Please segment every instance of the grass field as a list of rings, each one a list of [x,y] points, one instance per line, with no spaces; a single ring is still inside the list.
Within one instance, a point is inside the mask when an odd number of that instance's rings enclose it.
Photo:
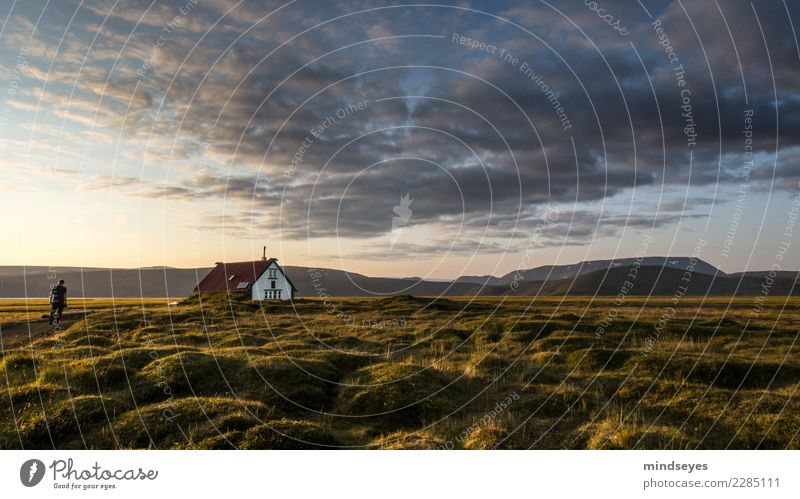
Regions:
[[[231,302],[225,297],[202,297],[169,307],[165,300],[72,300],[70,310],[91,309],[94,313],[11,349],[4,346],[0,363],[0,448],[366,448],[413,449],[568,448],[573,449],[800,448],[800,299],[777,297],[759,303],[750,298],[708,300],[628,297],[620,305],[610,298],[495,298],[431,300],[419,298],[296,300],[294,304]],[[24,327],[48,309],[45,302],[0,300],[0,334]]]

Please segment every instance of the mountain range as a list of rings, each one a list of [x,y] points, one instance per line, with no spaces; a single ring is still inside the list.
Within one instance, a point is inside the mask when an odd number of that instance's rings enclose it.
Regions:
[[[288,266],[282,267],[298,289],[297,297],[387,296],[404,294],[420,296],[512,295],[574,296],[579,295],[617,296],[625,287],[627,295],[670,296],[674,295],[751,296],[767,294],[772,296],[798,294],[795,284],[799,273],[783,271],[772,275],[767,271],[756,271],[727,274],[704,261],[685,257],[647,257],[636,262],[635,258],[587,261],[569,265],[550,265],[516,271],[500,276],[463,276],[451,281],[427,280],[419,278],[371,277],[341,270]],[[198,282],[210,271],[211,267],[186,269],[166,267],[151,267],[135,269],[62,267],[53,269],[45,267],[0,266],[0,298],[46,297],[55,279],[65,279],[71,297],[168,297],[177,299],[190,295]]]

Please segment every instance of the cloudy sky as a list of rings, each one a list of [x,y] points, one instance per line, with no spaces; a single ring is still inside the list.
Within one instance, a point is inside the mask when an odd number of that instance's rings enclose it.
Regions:
[[[465,274],[502,274],[520,267],[637,255],[691,255],[703,240],[699,257],[727,271],[800,267],[800,241],[792,242],[793,202],[800,192],[800,4],[786,1],[671,1],[459,2],[420,6],[358,0],[289,2],[217,0],[2,1],[0,33],[0,209],[4,215],[0,265],[195,266],[260,257],[262,244],[284,264],[339,268],[374,275],[444,278]]]

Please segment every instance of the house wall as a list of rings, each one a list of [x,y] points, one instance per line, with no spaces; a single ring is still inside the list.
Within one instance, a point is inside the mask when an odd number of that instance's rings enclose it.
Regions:
[[[254,300],[264,300],[266,296],[265,291],[272,290],[269,277],[270,271],[272,269],[276,270],[276,289],[281,289],[281,300],[289,300],[293,298],[291,288],[284,275],[274,262],[264,272],[253,285],[251,288],[251,298]]]

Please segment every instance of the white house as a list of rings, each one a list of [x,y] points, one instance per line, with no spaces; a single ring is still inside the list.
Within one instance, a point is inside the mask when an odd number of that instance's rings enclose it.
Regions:
[[[257,277],[254,283],[251,287],[251,298],[254,300],[270,300],[274,299],[279,300],[290,300],[294,298],[294,293],[296,289],[293,284],[285,274],[283,270],[278,264],[276,259],[270,259],[269,264],[261,275]]]
[[[278,264],[277,259],[264,257],[258,261],[225,263],[217,262],[215,267],[209,273],[195,288],[194,292],[209,293],[246,294],[253,300],[292,300],[296,291],[295,287]]]

